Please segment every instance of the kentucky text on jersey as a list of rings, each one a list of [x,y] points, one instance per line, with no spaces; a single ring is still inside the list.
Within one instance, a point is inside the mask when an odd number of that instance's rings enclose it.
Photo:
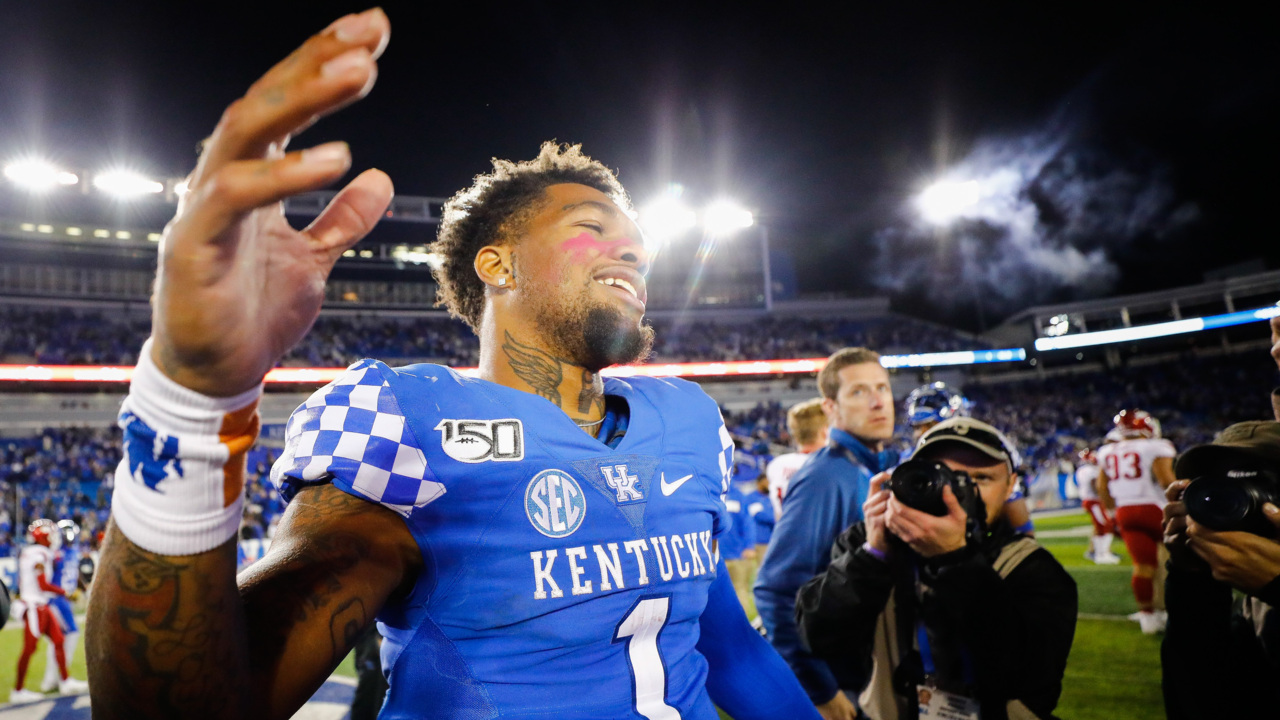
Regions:
[[[589,554],[586,546],[564,548],[566,569],[561,571],[574,596],[593,593],[593,581],[582,579],[587,573],[586,560],[594,557],[599,573],[599,591],[606,592],[614,589],[650,585],[649,567],[654,567],[662,582],[670,582],[677,574],[681,578],[695,577],[715,572],[715,557],[711,542],[712,530],[680,535],[650,537],[648,541],[642,539],[591,545]],[[539,600],[563,597],[564,593],[553,574],[554,563],[560,555],[559,548],[529,553],[533,562],[534,598]],[[624,563],[619,553],[619,545],[624,549],[628,562]],[[652,564],[646,562],[645,556],[652,557]]]
[[[271,474],[286,500],[308,485],[328,482],[349,493],[381,504],[400,515],[420,547],[425,569],[408,596],[389,603],[378,616],[383,658],[391,686],[382,717],[414,717],[427,708],[440,718],[523,718],[555,716],[563,720],[630,718],[714,720],[718,717],[706,690],[707,661],[697,649],[700,622],[716,572],[718,540],[731,523],[724,505],[733,446],[715,403],[691,382],[647,378],[605,379],[605,393],[629,407],[628,433],[613,448],[583,432],[558,408],[541,397],[430,365],[393,369],[373,361],[361,361],[298,408],[286,428],[286,449]]]

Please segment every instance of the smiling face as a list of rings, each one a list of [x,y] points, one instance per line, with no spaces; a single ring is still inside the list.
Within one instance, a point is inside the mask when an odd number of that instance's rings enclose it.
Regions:
[[[646,356],[653,340],[653,329],[643,323],[647,293],[644,275],[649,267],[639,228],[605,193],[584,185],[566,183],[549,186],[544,193],[544,202],[534,209],[509,251],[512,274],[511,301],[505,309],[536,328],[556,355],[594,372],[609,365],[636,361]]]

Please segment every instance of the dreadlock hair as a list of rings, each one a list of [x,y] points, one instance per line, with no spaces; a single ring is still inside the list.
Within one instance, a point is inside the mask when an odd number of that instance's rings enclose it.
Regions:
[[[528,220],[545,202],[545,189],[554,184],[573,183],[592,187],[606,194],[625,212],[631,212],[631,201],[610,168],[582,153],[581,144],[571,145],[547,141],[542,144],[538,156],[531,161],[515,162],[494,158],[492,172],[475,176],[472,186],[458,192],[444,204],[440,229],[431,250],[443,259],[432,272],[439,286],[436,306],[443,306],[478,332],[484,308],[485,286],[474,270],[475,257],[483,246],[513,242],[518,238]]]

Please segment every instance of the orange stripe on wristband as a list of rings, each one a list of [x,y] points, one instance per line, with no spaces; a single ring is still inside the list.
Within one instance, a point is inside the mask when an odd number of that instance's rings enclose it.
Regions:
[[[255,401],[245,407],[225,415],[219,433],[220,442],[228,447],[229,457],[223,467],[224,483],[224,508],[231,506],[243,491],[246,465],[245,460],[248,451],[258,439],[260,428],[260,417],[257,411],[259,400]]]

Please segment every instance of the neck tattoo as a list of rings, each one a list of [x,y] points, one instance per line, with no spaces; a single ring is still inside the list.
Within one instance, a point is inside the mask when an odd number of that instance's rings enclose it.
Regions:
[[[571,401],[562,396],[561,385],[565,380],[565,367],[573,368],[571,364],[536,347],[519,342],[507,331],[502,348],[507,357],[509,365],[514,374],[527,384],[535,394],[566,410],[566,404]],[[580,386],[576,404],[578,413],[589,414],[596,410],[603,416],[597,421],[584,421],[569,417],[577,426],[589,432],[603,423],[605,411],[602,380],[599,376],[583,368],[576,368],[580,373]]]

